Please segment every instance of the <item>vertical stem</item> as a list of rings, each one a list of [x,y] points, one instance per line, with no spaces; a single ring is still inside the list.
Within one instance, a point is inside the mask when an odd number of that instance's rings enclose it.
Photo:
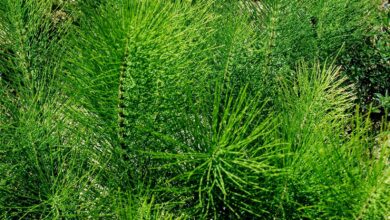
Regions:
[[[118,129],[118,133],[117,131],[119,144],[123,151],[126,147],[125,144],[124,136],[125,127],[124,120],[125,122],[124,113],[124,106],[125,108],[124,99],[124,85],[126,74],[127,69],[128,67],[127,63],[128,53],[128,40],[126,40],[125,46],[125,50],[124,54],[120,68],[119,80],[118,91],[118,125],[117,123]]]

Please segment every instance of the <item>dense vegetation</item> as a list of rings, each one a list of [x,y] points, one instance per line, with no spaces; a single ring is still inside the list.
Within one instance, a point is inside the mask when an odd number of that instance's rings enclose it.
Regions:
[[[388,119],[390,100],[388,93],[390,87],[388,9],[375,0],[273,0],[249,1],[217,0],[99,0],[72,1],[38,0],[0,0],[0,219],[388,219],[390,215],[390,127]]]

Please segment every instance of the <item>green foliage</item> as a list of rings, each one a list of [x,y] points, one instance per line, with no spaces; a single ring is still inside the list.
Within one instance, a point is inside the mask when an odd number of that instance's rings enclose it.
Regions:
[[[368,192],[366,187],[372,187],[366,181],[376,180],[379,175],[383,175],[387,172],[386,163],[389,154],[384,150],[381,155],[376,155],[376,160],[369,159],[377,149],[370,136],[370,121],[357,113],[353,118],[345,112],[352,107],[354,98],[343,85],[346,78],[339,75],[339,69],[332,67],[321,67],[315,64],[312,68],[302,63],[287,82],[283,83],[281,87],[281,104],[282,125],[280,133],[289,145],[288,156],[283,162],[283,166],[288,170],[286,177],[285,184],[281,190],[285,191],[276,197],[286,204],[280,211],[286,219],[297,218],[334,218],[338,219],[349,218],[355,214],[354,208],[358,206],[357,201],[361,201],[365,198],[361,195]],[[345,126],[353,126],[351,134],[346,133]],[[371,170],[375,166],[383,167]],[[387,196],[386,192],[380,196]],[[387,202],[387,198],[381,201]],[[290,203],[291,198],[294,203]]]
[[[135,196],[134,193],[118,193],[115,202],[116,211],[115,213],[117,218],[122,219],[136,219],[147,220],[156,219],[154,220],[162,219],[167,220],[178,219],[176,220],[183,219],[188,219],[188,216],[182,215],[175,215],[168,211],[172,208],[168,205],[160,204],[155,204],[155,196],[149,196],[149,193],[143,191],[141,195]]]
[[[176,137],[155,133],[160,138],[162,143],[167,144],[171,150],[163,152],[147,152],[152,158],[164,160],[163,164],[155,168],[158,172],[169,173],[165,176],[172,176],[166,189],[170,191],[179,184],[185,187],[186,191],[177,191],[178,196],[188,199],[186,206],[190,204],[198,208],[195,212],[203,218],[211,216],[242,217],[247,214],[258,216],[267,212],[266,210],[259,210],[255,204],[262,202],[255,195],[271,190],[268,185],[274,176],[281,171],[271,163],[274,159],[283,156],[278,153],[281,147],[279,142],[270,138],[276,126],[275,119],[272,115],[264,118],[263,103],[259,102],[257,97],[250,97],[247,93],[245,88],[240,91],[237,98],[231,92],[223,100],[222,87],[218,87],[213,97],[206,96],[198,99],[199,105],[178,118],[176,126],[182,128],[181,134],[176,134]],[[209,98],[213,99],[212,106],[206,106]]]
[[[137,0],[67,1],[45,0],[1,0],[0,8],[0,219],[304,219],[387,219],[390,214],[390,165],[390,141],[388,120],[388,44],[386,11],[377,11],[379,2],[338,0],[325,1],[275,0],[251,1]],[[371,121],[370,117],[380,111],[381,123]],[[365,105],[373,99],[377,102],[371,109]],[[356,100],[364,104],[360,109]]]
[[[264,48],[262,53],[267,63],[272,72],[277,72],[281,69],[294,69],[296,62],[301,59],[310,60],[319,60],[323,62],[329,58],[337,57],[336,64],[342,65],[343,75],[347,76],[350,83],[355,83],[358,103],[366,109],[371,101],[375,93],[385,94],[390,86],[390,81],[388,57],[388,13],[378,11],[380,1],[347,1],[343,0],[321,1],[307,1],[303,4],[298,0],[291,1],[264,1],[264,6],[260,9],[261,19],[266,24],[259,24],[264,39],[260,41]]]
[[[379,12],[377,7],[376,9],[372,21],[371,27],[367,34],[364,35],[361,40],[353,44],[345,55],[341,56],[340,63],[344,66],[346,75],[348,75],[350,80],[357,84],[357,93],[359,98],[359,102],[362,103],[362,107],[367,111],[370,103],[379,104],[375,99],[375,93],[384,95],[389,92],[390,84],[390,73],[389,56],[390,52],[389,47],[389,15],[388,9]]]

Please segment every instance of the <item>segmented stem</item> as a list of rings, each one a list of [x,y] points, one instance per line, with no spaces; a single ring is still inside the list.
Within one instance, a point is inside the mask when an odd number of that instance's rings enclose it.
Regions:
[[[125,108],[125,103],[124,105],[125,99],[124,95],[125,91],[124,86],[126,76],[126,72],[128,67],[127,61],[128,55],[128,44],[126,41],[126,46],[124,56],[123,56],[120,68],[119,78],[118,93],[118,136],[119,144],[123,150],[124,148],[125,150],[125,118],[124,114]]]

